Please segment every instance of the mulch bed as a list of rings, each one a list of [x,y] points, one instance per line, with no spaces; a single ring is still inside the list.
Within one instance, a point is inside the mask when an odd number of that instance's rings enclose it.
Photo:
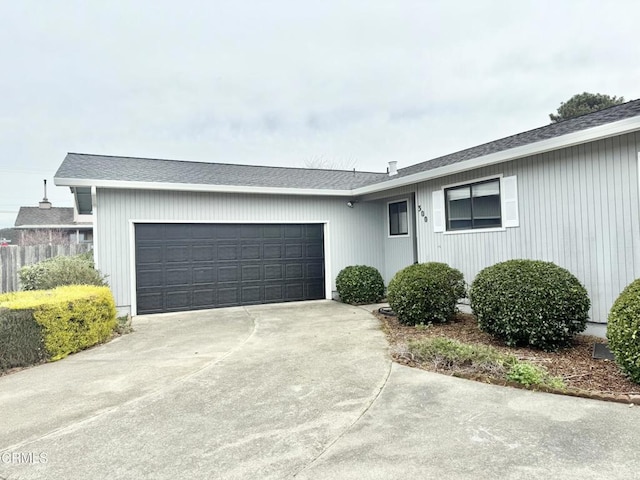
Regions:
[[[503,352],[544,367],[554,376],[561,377],[568,388],[566,394],[613,401],[640,404],[640,385],[632,382],[622,374],[615,362],[608,360],[592,358],[594,342],[607,342],[601,338],[583,335],[576,336],[572,346],[557,352],[546,352],[529,348],[514,348],[506,346],[491,336],[479,330],[474,315],[459,313],[453,320],[445,324],[436,324],[423,328],[401,325],[395,316],[384,315],[375,310],[374,314],[382,321],[384,331],[392,347],[392,358],[399,363],[432,371],[436,371],[432,364],[419,364],[401,353],[408,341],[431,337],[445,337],[469,344],[479,344],[491,346]],[[473,379],[493,383],[507,384],[502,379],[480,378],[472,375]],[[448,374],[469,377],[465,372],[447,371]]]

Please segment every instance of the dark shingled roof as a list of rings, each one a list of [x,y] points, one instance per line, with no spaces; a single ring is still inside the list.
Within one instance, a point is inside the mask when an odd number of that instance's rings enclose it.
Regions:
[[[522,146],[599,126],[640,115],[640,100],[636,100],[571,119],[548,125],[487,143],[410,166],[398,170],[397,178],[449,165]]]
[[[640,116],[640,100],[635,100],[620,105],[504,138],[400,169],[397,175],[390,177],[385,173],[362,172],[225,164],[142,158],[68,153],[56,174],[55,178],[186,184],[313,189],[350,190],[387,181],[527,145],[633,117]]]
[[[42,209],[38,207],[20,207],[15,223],[15,227],[27,225],[31,226],[40,225],[46,226],[55,225],[65,226],[74,225],[82,226],[85,225],[92,225],[89,223],[74,223],[74,209],[71,207],[53,207],[49,209]]]
[[[352,171],[256,166],[154,159],[72,153],[68,153],[56,174],[55,178],[64,178],[142,182],[239,186],[349,190],[366,185],[387,177],[386,173],[356,172]]]

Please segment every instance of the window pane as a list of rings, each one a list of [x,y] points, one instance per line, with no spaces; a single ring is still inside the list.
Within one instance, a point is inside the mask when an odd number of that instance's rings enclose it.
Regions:
[[[495,181],[472,185],[473,204],[472,208],[473,216],[473,227],[482,228],[497,227],[501,226],[501,206],[500,199],[499,180]]]
[[[471,228],[472,224],[470,188],[465,186],[465,187],[447,190],[447,212],[449,225],[449,229],[460,229]]]
[[[408,226],[407,203],[406,201],[404,202],[398,202],[389,204],[389,231],[390,235],[404,235],[408,234]]]

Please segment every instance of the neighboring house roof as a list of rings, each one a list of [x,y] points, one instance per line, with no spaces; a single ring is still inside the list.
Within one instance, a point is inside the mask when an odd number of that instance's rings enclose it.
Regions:
[[[385,173],[240,165],[69,153],[55,175],[55,184],[67,186],[88,186],[122,188],[177,189],[203,191],[250,192],[261,193],[291,193],[317,195],[360,195],[389,189],[474,168],[498,163],[640,130],[640,99],[620,105],[511,136],[407,167],[399,169],[397,175],[390,176]]]
[[[74,222],[74,209],[71,207],[53,207],[46,209],[35,207],[20,207],[15,223],[15,228],[29,229],[40,228],[44,228],[53,229],[57,228],[62,229],[80,228],[84,229],[93,227],[91,223],[79,222]]]

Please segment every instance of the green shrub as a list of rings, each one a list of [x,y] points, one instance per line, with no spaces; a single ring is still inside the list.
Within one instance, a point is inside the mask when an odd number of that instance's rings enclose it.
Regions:
[[[501,354],[498,350],[490,346],[466,344],[444,337],[433,337],[410,342],[408,348],[414,359],[421,362],[429,362],[446,369],[467,369],[477,373],[503,376],[509,366],[516,362],[515,357]]]
[[[42,342],[46,351],[46,359],[57,360],[78,351],[109,339],[117,324],[115,304],[110,290],[106,287],[79,285],[74,285],[43,291],[26,291],[0,295],[0,308],[5,308],[15,312],[27,312],[41,328]]]
[[[346,303],[354,304],[373,303],[377,302],[384,297],[384,283],[381,275],[377,269],[373,267],[362,265],[355,265],[346,267],[340,271],[336,279],[336,287],[341,300]]]
[[[433,337],[410,342],[407,348],[413,360],[423,363],[431,363],[438,369],[485,375],[518,383],[527,387],[536,386],[543,386],[555,389],[562,389],[566,388],[561,378],[551,376],[544,368],[530,363],[518,360],[515,356],[502,353],[494,347],[461,343],[455,340],[444,337]]]
[[[18,311],[2,308],[0,312],[0,372],[13,368],[37,364],[47,359],[47,356],[43,341],[42,328],[34,319],[31,311]]]
[[[511,366],[506,376],[507,380],[518,383],[527,387],[534,386],[545,386],[556,389],[564,389],[566,386],[561,378],[549,375],[548,371],[542,367],[526,362],[518,362]]]
[[[19,276],[22,290],[46,290],[65,285],[95,285],[102,286],[106,285],[105,277],[98,271],[94,267],[93,256],[91,252],[74,256],[60,256],[45,260],[36,264],[23,267],[19,272]]]
[[[447,322],[457,311],[457,301],[465,296],[465,285],[464,278],[461,272],[443,263],[430,262],[432,263],[414,264],[396,273],[389,285],[387,293],[387,300],[401,323],[409,325],[423,324],[435,322]]]
[[[614,303],[609,314],[607,328],[608,347],[615,356],[616,363],[635,383],[640,383],[640,279],[637,279],[625,288]]]
[[[569,345],[574,335],[583,331],[586,327],[590,302],[587,292],[577,278],[568,271],[550,262],[527,260],[510,260],[486,268],[477,275],[470,289],[471,307],[477,317],[480,329],[503,340],[509,346],[526,345],[546,350],[554,350]]]

